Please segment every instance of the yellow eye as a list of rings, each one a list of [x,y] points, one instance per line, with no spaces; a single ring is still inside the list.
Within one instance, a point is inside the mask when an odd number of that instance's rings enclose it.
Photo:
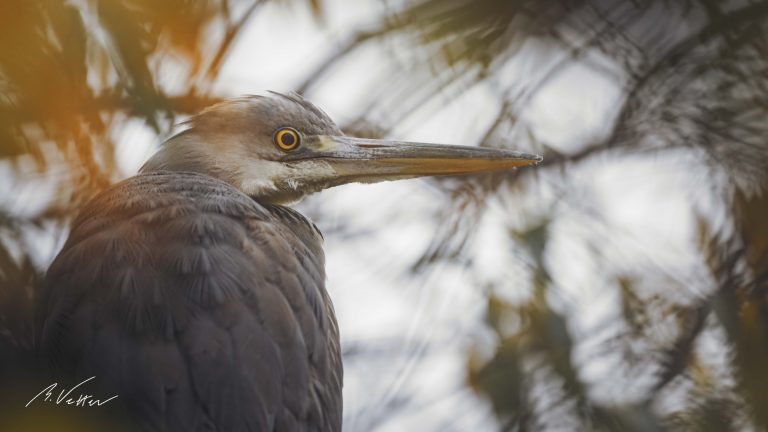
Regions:
[[[280,129],[275,133],[274,137],[274,141],[277,146],[283,150],[288,151],[296,149],[300,143],[300,135],[295,129],[286,127]]]

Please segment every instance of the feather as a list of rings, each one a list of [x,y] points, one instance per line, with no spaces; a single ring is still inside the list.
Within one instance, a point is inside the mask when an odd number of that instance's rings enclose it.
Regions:
[[[75,220],[70,237],[48,272],[41,302],[40,342],[43,354],[60,370],[74,372],[84,377],[96,376],[104,389],[118,395],[128,414],[147,430],[283,431],[321,430],[338,431],[341,424],[341,366],[337,326],[325,287],[321,238],[317,228],[292,209],[256,202],[225,183],[200,174],[159,172],[132,177],[93,199]]]

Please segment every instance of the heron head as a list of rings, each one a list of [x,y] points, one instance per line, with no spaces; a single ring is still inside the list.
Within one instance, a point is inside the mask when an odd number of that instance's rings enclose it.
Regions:
[[[229,100],[205,109],[187,122],[190,127],[167,141],[158,153],[149,160],[140,171],[145,172],[165,170],[199,172],[228,182],[247,194],[273,203],[286,203],[296,201],[311,193],[334,186],[355,182],[369,183],[425,176],[464,174],[500,170],[535,164],[542,160],[539,156],[498,149],[476,147],[355,138],[345,136],[327,114],[297,94],[272,93],[267,96],[250,96]]]

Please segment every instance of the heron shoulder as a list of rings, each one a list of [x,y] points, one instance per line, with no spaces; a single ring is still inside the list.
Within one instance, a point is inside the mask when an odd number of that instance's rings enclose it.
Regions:
[[[341,367],[337,326],[325,287],[324,261],[319,234],[314,226],[296,211],[258,202],[223,181],[196,173],[156,172],[135,176],[94,197],[76,218],[68,241],[49,269],[41,301],[40,344],[43,353],[63,371],[91,371],[129,402],[154,422],[168,422],[168,430],[195,430],[198,419],[226,430],[237,421],[251,430],[282,430],[277,424],[305,424],[320,418],[330,431],[339,429],[341,404]],[[169,388],[177,389],[173,397],[156,406],[146,406],[146,398]],[[166,365],[169,369],[144,367],[148,362]],[[170,413],[188,412],[196,415],[173,417]],[[177,372],[163,375],[165,369]]]

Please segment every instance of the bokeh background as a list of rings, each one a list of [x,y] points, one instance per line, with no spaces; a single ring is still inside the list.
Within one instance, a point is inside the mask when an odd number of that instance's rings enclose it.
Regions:
[[[267,90],[298,91],[327,111],[351,135],[512,148],[545,156],[542,166],[510,173],[338,187],[310,197],[296,206],[325,232],[329,287],[340,323],[345,366],[345,431],[637,430],[733,431],[768,430],[768,55],[768,1],[670,0],[523,1],[519,0],[0,0],[0,379],[12,383],[18,365],[33,359],[35,287],[64,241],[76,210],[93,194],[134,173],[187,116],[222,98]]]

